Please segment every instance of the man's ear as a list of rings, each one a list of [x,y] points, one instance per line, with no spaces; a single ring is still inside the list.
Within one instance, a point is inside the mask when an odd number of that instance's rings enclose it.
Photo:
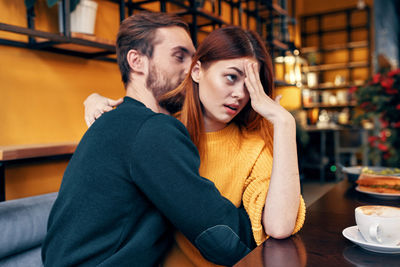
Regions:
[[[201,62],[199,61],[197,61],[192,70],[191,75],[192,79],[197,83],[199,82],[201,73]]]
[[[127,56],[127,61],[130,67],[134,72],[143,73],[147,70],[147,57],[137,51],[137,50],[132,49],[128,51]]]

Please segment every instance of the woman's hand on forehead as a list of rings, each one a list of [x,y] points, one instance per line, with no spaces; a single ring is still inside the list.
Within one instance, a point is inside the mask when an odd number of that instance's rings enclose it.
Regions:
[[[245,79],[245,84],[250,96],[251,105],[254,110],[262,116],[269,121],[274,124],[287,119],[292,118],[291,114],[285,109],[279,103],[281,96],[277,96],[274,100],[268,96],[265,92],[262,84],[260,80],[259,68],[258,63],[248,60],[244,61]]]

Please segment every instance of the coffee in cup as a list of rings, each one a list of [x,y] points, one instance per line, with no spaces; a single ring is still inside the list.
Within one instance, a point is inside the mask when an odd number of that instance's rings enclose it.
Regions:
[[[364,238],[367,242],[372,243],[391,246],[400,246],[400,208],[388,206],[377,206],[360,206],[355,209],[355,217],[358,228]]]

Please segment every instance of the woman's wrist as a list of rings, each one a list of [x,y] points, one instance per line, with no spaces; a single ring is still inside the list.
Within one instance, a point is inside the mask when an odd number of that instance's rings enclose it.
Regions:
[[[279,127],[281,126],[286,128],[287,127],[294,127],[295,129],[296,123],[294,118],[288,111],[281,113],[275,115],[271,122],[274,126],[275,127]]]

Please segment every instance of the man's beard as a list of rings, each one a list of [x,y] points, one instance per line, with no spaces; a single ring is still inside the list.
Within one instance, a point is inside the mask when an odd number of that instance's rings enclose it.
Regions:
[[[161,96],[177,87],[181,81],[178,81],[175,85],[166,74],[161,71],[151,62],[149,66],[149,74],[146,83],[147,88],[152,92],[157,101],[159,100]]]

